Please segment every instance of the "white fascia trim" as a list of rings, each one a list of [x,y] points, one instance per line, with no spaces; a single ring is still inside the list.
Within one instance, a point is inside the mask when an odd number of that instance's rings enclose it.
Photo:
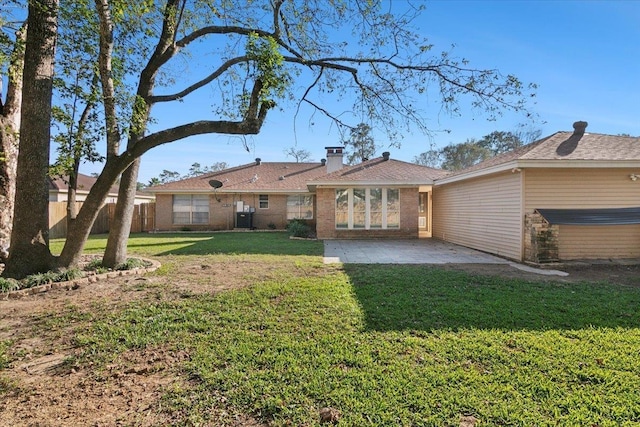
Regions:
[[[636,168],[640,167],[640,160],[563,160],[560,159],[556,160],[518,160],[518,167],[527,168]]]
[[[516,168],[520,167],[517,161],[509,161],[511,162],[504,163],[490,167],[456,175],[454,176],[441,178],[436,180],[434,184],[435,186],[452,183],[465,180],[501,172],[512,170]]]
[[[636,160],[570,160],[554,159],[552,160],[516,160],[490,167],[449,177],[442,178],[435,181],[435,185],[447,184],[488,175],[501,172],[510,171],[521,168],[604,168],[640,168],[640,161]]]
[[[215,191],[216,194],[237,194],[241,193],[254,194],[296,194],[300,193],[305,194],[309,193],[308,189],[304,188],[305,189],[281,189],[275,190],[271,189],[243,190],[221,190],[219,189]],[[152,194],[213,194],[214,192],[212,189],[181,189],[179,190],[161,190],[153,191]]]
[[[306,184],[310,187],[364,187],[380,186],[389,187],[415,187],[434,184],[434,180],[423,181],[404,181],[402,182],[376,181],[316,181]]]

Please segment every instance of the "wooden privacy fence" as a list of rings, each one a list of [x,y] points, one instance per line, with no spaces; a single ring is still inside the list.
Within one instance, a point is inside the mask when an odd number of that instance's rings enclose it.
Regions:
[[[49,202],[49,238],[61,238],[66,237],[67,229],[67,202]],[[135,205],[130,232],[135,233],[139,232],[152,231],[155,227],[155,203],[143,203],[145,204]],[[115,220],[115,203],[108,203],[103,206],[99,212],[98,216],[91,230],[91,234],[98,234],[107,233]],[[77,202],[76,204],[78,211],[82,205],[82,202]]]

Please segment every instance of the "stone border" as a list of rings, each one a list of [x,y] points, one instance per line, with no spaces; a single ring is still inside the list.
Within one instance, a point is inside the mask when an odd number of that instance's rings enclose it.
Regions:
[[[161,263],[155,260],[141,257],[134,257],[153,264],[149,267],[136,268],[129,270],[120,270],[103,273],[63,282],[55,282],[14,291],[4,292],[0,292],[0,300],[18,299],[31,295],[43,293],[53,289],[75,290],[82,286],[102,280],[125,276],[140,275],[153,272],[161,267]]]

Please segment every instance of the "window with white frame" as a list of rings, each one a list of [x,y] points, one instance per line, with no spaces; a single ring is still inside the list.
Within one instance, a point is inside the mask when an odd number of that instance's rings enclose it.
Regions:
[[[389,188],[350,188],[346,189],[336,189],[336,220],[335,224],[337,229],[398,229],[400,226],[400,210],[399,189]]]
[[[309,195],[288,195],[287,198],[287,220],[300,219],[313,219],[313,196]]]
[[[268,209],[269,207],[269,196],[267,195],[259,195],[259,208],[262,209]]]
[[[173,196],[173,224],[208,224],[209,220],[209,196],[207,195],[177,194]]]

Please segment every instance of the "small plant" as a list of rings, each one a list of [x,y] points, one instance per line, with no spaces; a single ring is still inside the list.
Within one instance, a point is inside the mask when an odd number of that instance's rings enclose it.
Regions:
[[[1,278],[0,276],[0,291],[3,292],[9,292],[13,291],[18,290],[20,289],[20,285],[18,281],[14,279],[6,278]]]
[[[68,281],[80,278],[83,276],[83,272],[76,268],[73,269],[65,270],[58,273],[58,276],[56,281]]]
[[[26,277],[22,282],[24,288],[29,288],[42,285],[51,283],[58,280],[59,273],[51,271],[41,273],[37,273]]]
[[[109,269],[103,266],[102,261],[101,259],[97,258],[91,261],[85,266],[84,270],[93,272],[96,274],[100,274],[105,273],[109,271]]]
[[[272,222],[271,222],[266,226],[271,230],[275,230],[277,228],[275,224]]]
[[[9,365],[9,358],[7,352],[8,354],[9,347],[11,343],[10,341],[0,341],[0,370],[6,369]]]
[[[140,259],[136,258],[128,258],[124,263],[118,264],[115,268],[115,270],[130,270],[147,266],[148,263]]]
[[[302,220],[294,219],[289,222],[287,226],[287,230],[292,236],[302,238],[307,238],[312,237],[313,233],[311,227]]]

